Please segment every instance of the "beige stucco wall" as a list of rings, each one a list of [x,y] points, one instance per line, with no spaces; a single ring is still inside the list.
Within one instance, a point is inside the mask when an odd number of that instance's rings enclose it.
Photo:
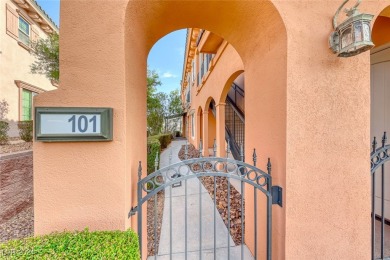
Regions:
[[[48,91],[56,89],[44,75],[34,74],[30,73],[30,66],[33,62],[34,58],[26,49],[19,45],[17,41],[6,33],[6,4],[10,5],[15,11],[19,7],[10,0],[2,0],[0,6],[0,32],[0,100],[5,99],[9,105],[9,112],[6,119],[10,121],[10,136],[18,136],[18,131],[15,123],[20,120],[19,115],[19,90],[14,81],[16,80],[20,80],[40,88]],[[47,37],[45,33],[36,24],[32,25],[36,28],[42,38]]]
[[[108,106],[114,108],[114,141],[106,143],[38,143],[34,145],[35,232],[39,234],[66,229],[81,229],[88,225],[91,229],[115,229],[136,228],[136,217],[126,218],[132,205],[136,205],[136,180],[138,161],[146,166],[146,61],[149,50],[158,39],[175,30],[188,27],[202,28],[215,32],[232,44],[241,58],[245,69],[246,113],[246,141],[247,147],[246,154],[250,154],[253,147],[258,148],[258,166],[266,165],[267,157],[271,157],[273,168],[273,184],[284,187],[283,208],[273,206],[273,259],[370,259],[370,177],[369,173],[370,129],[370,62],[369,53],[346,59],[337,58],[328,48],[328,37],[332,30],[331,20],[340,3],[333,1],[227,1],[222,3],[218,1],[79,1],[61,1],[61,89],[37,97],[36,106]],[[378,14],[390,1],[364,1],[361,7],[362,11]],[[264,258],[264,248],[260,248],[259,257]],[[90,30],[98,25],[100,30]]]

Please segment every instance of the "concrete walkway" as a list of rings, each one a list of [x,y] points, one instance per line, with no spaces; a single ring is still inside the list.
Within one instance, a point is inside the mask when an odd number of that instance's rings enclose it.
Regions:
[[[200,223],[202,226],[201,243],[202,255],[202,259],[214,259],[214,212],[215,208],[212,199],[206,190],[197,178],[193,178],[183,182],[181,187],[171,188],[169,187],[165,189],[165,198],[162,225],[159,248],[157,257],[153,256],[147,259],[157,259],[161,260],[170,259],[170,253],[172,253],[172,259],[185,259],[185,202],[187,201],[187,259],[200,259]],[[228,251],[228,240],[230,243],[230,253],[231,259],[241,259],[241,245],[236,247],[219,213],[217,211],[215,224],[216,228],[216,259],[227,259]],[[160,168],[167,167],[170,163],[169,156],[172,155],[171,164],[179,162],[178,153],[181,147],[185,144],[185,140],[176,140],[160,155]],[[244,245],[244,259],[253,259],[249,250]],[[201,212],[200,216],[200,198],[202,203]],[[185,188],[187,185],[187,199],[185,194]],[[172,231],[172,238],[169,236]],[[170,206],[172,202],[172,211]]]

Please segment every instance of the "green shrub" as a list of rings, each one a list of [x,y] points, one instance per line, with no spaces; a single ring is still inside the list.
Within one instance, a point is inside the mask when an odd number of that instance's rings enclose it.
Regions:
[[[150,137],[149,136],[147,143],[147,173],[149,174],[155,171],[155,161],[157,153],[159,154],[161,150],[161,148],[160,141],[154,136]]]
[[[8,135],[9,127],[9,123],[4,121],[0,121],[0,144],[6,144],[8,141],[9,136]]]
[[[157,151],[159,154],[161,150],[167,148],[167,146],[171,143],[172,139],[172,135],[170,134],[161,134],[159,135],[150,136],[148,137],[147,150],[147,173],[149,174],[155,171],[155,162]]]
[[[171,143],[172,139],[172,136],[169,132],[168,134],[162,134],[149,137],[152,138],[158,139],[161,145],[161,149],[163,149],[167,148],[170,143]]]
[[[49,235],[17,240],[12,240],[6,243],[0,245],[0,258],[3,259],[123,259],[140,260],[137,234],[130,230],[124,231],[105,231],[89,232],[87,228],[83,231],[70,233],[71,232],[55,233]]]
[[[21,139],[27,142],[31,142],[33,139],[33,121],[31,120],[27,121],[20,121],[18,122],[19,134]]]

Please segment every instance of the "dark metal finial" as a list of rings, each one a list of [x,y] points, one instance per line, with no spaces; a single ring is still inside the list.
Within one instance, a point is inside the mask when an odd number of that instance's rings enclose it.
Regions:
[[[203,152],[202,139],[200,139],[199,148],[199,157],[202,158],[203,156]]]
[[[373,152],[375,152],[377,143],[376,138],[375,136],[372,143]]]
[[[217,148],[216,139],[214,139],[213,150],[213,156],[216,157]]]
[[[226,154],[226,158],[229,158],[230,148],[230,141],[229,139],[227,143]]]
[[[387,134],[385,131],[382,138],[382,147],[384,147],[387,142]]]
[[[138,172],[138,176],[139,180],[141,180],[142,174],[142,168],[141,161],[139,161]]]
[[[267,171],[270,176],[271,174],[271,167],[272,167],[271,163],[270,158],[268,158],[267,167]]]
[[[256,166],[257,158],[256,150],[254,147],[253,156],[253,165]]]
[[[157,150],[155,160],[155,171],[159,170],[158,169],[159,159],[159,153]]]
[[[242,162],[244,162],[244,152],[243,145],[241,142],[240,147],[240,157]]]

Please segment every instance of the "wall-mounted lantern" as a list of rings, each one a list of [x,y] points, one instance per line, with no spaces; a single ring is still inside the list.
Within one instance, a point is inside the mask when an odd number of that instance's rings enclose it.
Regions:
[[[345,0],[341,6],[338,9],[333,19],[333,23],[334,31],[331,35],[329,41],[330,47],[335,54],[339,57],[349,57],[354,56],[370,49],[374,46],[374,45],[371,39],[371,22],[374,16],[370,14],[360,13],[359,12],[357,7],[361,4],[361,0],[358,0],[356,4],[350,9],[344,9],[348,17],[345,21],[344,20],[341,24],[337,25],[337,19],[339,14],[341,10],[344,6],[349,0]]]

